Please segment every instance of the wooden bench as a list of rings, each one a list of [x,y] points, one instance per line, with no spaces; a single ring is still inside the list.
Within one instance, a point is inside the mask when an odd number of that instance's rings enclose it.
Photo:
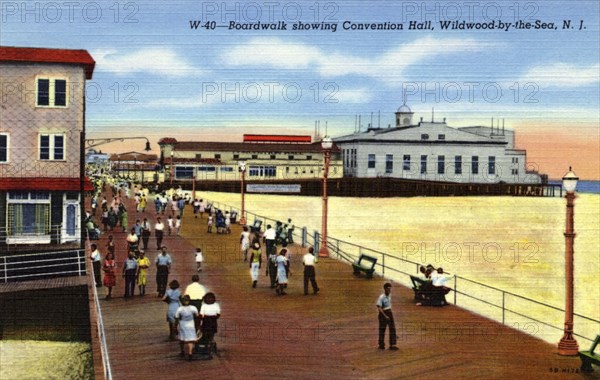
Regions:
[[[591,347],[589,351],[579,351],[579,356],[582,362],[580,369],[584,372],[593,372],[592,364],[600,365],[600,356],[594,353],[595,348],[599,345],[600,341],[600,335],[598,335],[593,342]]]
[[[414,296],[416,301],[422,305],[439,306],[444,306],[448,304],[444,296],[449,293],[450,288],[434,287],[431,282],[418,277],[417,276],[409,275],[413,286]]]
[[[368,255],[360,254],[358,261],[353,263],[353,271],[354,275],[360,275],[360,272],[364,272],[367,279],[373,278],[373,274],[375,271],[375,266],[378,259]]]

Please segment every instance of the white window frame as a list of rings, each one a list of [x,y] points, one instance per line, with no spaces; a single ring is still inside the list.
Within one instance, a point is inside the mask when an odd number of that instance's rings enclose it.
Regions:
[[[6,209],[6,244],[49,244],[51,241],[51,233],[52,229],[51,220],[52,220],[51,216],[52,206],[51,208],[52,195],[48,194],[48,199],[31,199],[31,192],[27,192],[28,196],[28,199],[11,199],[11,192],[8,191],[6,201],[7,206]],[[10,210],[12,204],[40,204],[47,205],[48,209],[47,224],[47,234],[42,234],[28,233],[17,235],[10,234],[10,229],[14,215],[11,216]]]
[[[0,136],[6,136],[6,160],[4,161],[0,161],[0,164],[6,164],[10,162],[10,134],[5,132],[0,132]]]
[[[61,234],[61,242],[71,242],[80,240],[81,226],[81,214],[80,197],[79,193],[77,199],[68,199],[66,192],[63,196],[63,211]],[[71,205],[76,206],[75,225],[75,235],[69,235],[67,228],[67,208]]]
[[[38,154],[37,159],[40,161],[66,161],[67,151],[67,141],[65,133],[39,133],[38,138]],[[42,136],[50,136],[49,147],[49,159],[41,159],[41,140]],[[55,159],[55,136],[63,136],[63,158],[59,159]]]
[[[35,106],[39,108],[69,108],[69,100],[70,94],[69,87],[69,83],[66,77],[54,76],[37,76],[35,82],[35,87],[36,91],[35,98]],[[41,105],[38,103],[39,85],[39,80],[49,80],[49,105]],[[55,84],[57,80],[65,80],[65,105],[55,105],[56,97],[56,89]]]

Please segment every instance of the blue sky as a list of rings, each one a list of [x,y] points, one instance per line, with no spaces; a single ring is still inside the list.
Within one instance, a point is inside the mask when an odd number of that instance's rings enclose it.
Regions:
[[[88,136],[144,134],[154,140],[167,135],[198,135],[213,141],[226,134],[241,137],[241,133],[287,132],[313,134],[316,119],[334,136],[353,132],[358,113],[365,128],[373,116],[374,125],[393,123],[393,113],[402,103],[403,88],[415,116],[430,119],[434,107],[436,119],[446,117],[450,126],[489,125],[491,118],[504,118],[507,127],[525,131],[544,125],[556,129],[572,124],[580,133],[597,139],[599,119],[599,1],[509,1],[481,2],[303,1],[214,2],[204,1],[102,1],[46,2],[1,1],[1,45],[87,49],[97,62],[93,80],[88,85]],[[514,24],[518,21],[554,23],[557,29],[461,30],[441,30],[440,21],[455,21],[482,23],[501,22]],[[343,30],[344,23],[403,23],[404,30]],[[286,21],[288,30],[229,30],[230,23],[251,24]],[[290,30],[297,22],[335,23],[338,30]],[[432,21],[433,30],[408,30],[410,21]],[[201,20],[208,28],[191,29],[190,20]],[[571,29],[563,29],[563,20],[571,20]]]

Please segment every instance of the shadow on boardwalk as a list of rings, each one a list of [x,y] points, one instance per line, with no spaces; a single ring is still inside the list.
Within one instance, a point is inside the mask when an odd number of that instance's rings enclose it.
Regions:
[[[195,219],[188,205],[183,220],[182,237],[167,236],[164,241],[174,261],[170,279],[177,279],[185,289],[195,271],[194,252],[196,245],[203,249],[205,260],[199,281],[216,294],[222,310],[217,339],[220,355],[211,361],[200,360],[189,362],[180,359],[178,343],[167,340],[166,305],[156,297],[155,265],[149,271],[146,297],[123,298],[123,279],[119,278],[111,301],[101,300],[114,379],[146,379],[151,378],[204,379],[416,379],[459,379],[463,378],[488,379],[592,378],[579,373],[579,358],[557,356],[555,347],[533,337],[453,306],[438,308],[414,306],[411,290],[398,285],[393,288],[393,305],[397,328],[399,352],[377,350],[377,314],[375,303],[384,282],[380,277],[370,280],[354,277],[350,266],[331,259],[322,259],[317,266],[317,278],[321,292],[317,295],[304,296],[301,257],[304,250],[294,244],[288,295],[278,297],[270,287],[263,265],[257,288],[252,288],[248,264],[243,262],[239,250],[240,226],[233,225],[231,235],[206,234],[206,217]],[[120,273],[125,256],[125,233],[114,233]],[[139,214],[129,211],[130,226],[137,218],[146,216],[154,223],[155,213]],[[157,253],[153,234],[147,254],[153,264]],[[107,234],[103,234],[99,247],[104,248]],[[136,210],[129,200],[129,210]]]

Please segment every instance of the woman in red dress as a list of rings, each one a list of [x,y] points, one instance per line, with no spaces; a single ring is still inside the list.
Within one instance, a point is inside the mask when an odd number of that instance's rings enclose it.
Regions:
[[[106,296],[106,300],[111,299],[112,293],[112,289],[116,284],[116,274],[115,276],[116,264],[114,259],[114,255],[111,251],[106,255],[103,266],[104,276],[103,283],[108,289],[108,295]]]

